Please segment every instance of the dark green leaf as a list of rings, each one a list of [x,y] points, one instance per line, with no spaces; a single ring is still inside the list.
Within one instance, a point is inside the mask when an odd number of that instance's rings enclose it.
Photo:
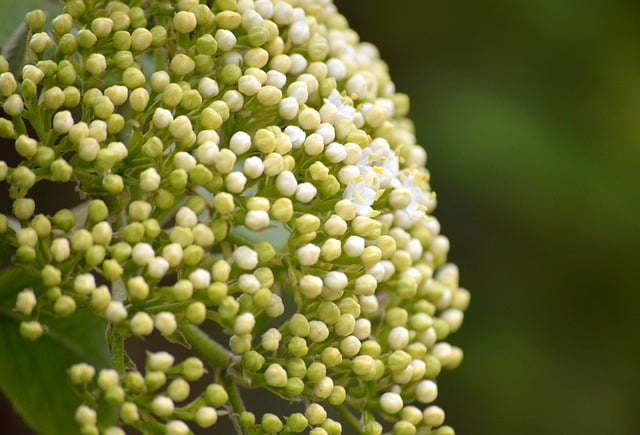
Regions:
[[[9,308],[16,293],[26,286],[32,285],[37,281],[22,269],[13,268],[0,275],[0,301],[4,303],[0,310],[0,384],[0,389],[10,400],[17,411],[29,425],[41,434],[72,434],[78,432],[78,427],[74,420],[74,412],[81,401],[72,390],[68,381],[67,370],[71,365],[81,362],[86,362],[99,368],[110,367],[111,361],[105,337],[105,321],[79,308],[72,316],[62,319],[40,317],[40,321],[46,326],[47,333],[35,342],[24,340],[19,333],[19,323]],[[106,412],[101,415],[103,424],[113,424],[114,412]]]
[[[28,34],[28,29],[24,22],[22,22],[7,41],[2,50],[2,54],[7,60],[9,64],[9,69],[15,76],[19,73],[24,63]]]

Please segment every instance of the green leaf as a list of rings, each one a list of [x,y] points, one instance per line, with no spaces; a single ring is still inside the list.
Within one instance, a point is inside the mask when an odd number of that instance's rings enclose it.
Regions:
[[[0,390],[7,396],[23,419],[38,432],[44,434],[76,434],[80,431],[74,420],[74,414],[77,407],[81,402],[70,386],[67,371],[71,365],[81,362],[86,362],[99,368],[111,367],[111,360],[105,336],[106,325],[103,320],[80,308],[71,316],[61,319],[40,316],[40,322],[46,325],[46,334],[33,343],[20,337],[18,316],[10,310],[15,300],[15,295],[26,286],[35,286],[37,279],[23,269],[12,268],[0,275],[0,356]],[[114,409],[107,409],[103,412],[99,411],[101,423],[106,425],[113,424],[115,418]]]
[[[15,76],[20,72],[24,62],[27,44],[28,32],[29,34],[28,28],[23,21],[12,34],[2,49],[2,54],[7,60],[9,64],[9,69]]]

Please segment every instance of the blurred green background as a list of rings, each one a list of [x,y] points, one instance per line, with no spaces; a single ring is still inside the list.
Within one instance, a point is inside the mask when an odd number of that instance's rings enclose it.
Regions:
[[[460,265],[462,284],[471,288],[473,299],[463,327],[451,340],[465,350],[465,361],[459,369],[440,378],[440,401],[457,433],[470,435],[605,434],[631,435],[640,433],[640,354],[639,349],[640,261],[640,203],[637,191],[640,184],[640,2],[613,0],[456,1],[423,1],[341,0],[338,4],[363,39],[377,44],[399,90],[410,94],[419,142],[427,148],[434,187],[440,196],[436,214],[452,243],[451,260]]]
[[[465,350],[465,361],[457,371],[441,376],[439,402],[459,435],[607,434],[632,435],[639,433],[640,359],[640,273],[638,249],[640,242],[639,160],[640,154],[640,2],[616,0],[442,1],[337,0],[338,5],[363,39],[377,44],[399,90],[410,94],[418,138],[428,151],[433,184],[439,195],[438,217],[452,244],[451,260],[460,265],[462,283],[472,290],[473,300],[463,328],[451,340]],[[0,22],[3,37],[33,3],[53,4],[43,1],[8,2]],[[21,433],[8,423],[0,432]]]

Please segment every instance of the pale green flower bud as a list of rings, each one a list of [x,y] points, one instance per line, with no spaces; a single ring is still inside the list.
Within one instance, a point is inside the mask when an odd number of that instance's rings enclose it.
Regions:
[[[123,423],[130,425],[137,423],[140,419],[138,408],[136,404],[131,402],[126,402],[121,405],[119,415]]]
[[[151,403],[151,409],[154,414],[160,417],[166,418],[172,415],[175,409],[174,402],[170,398],[165,396],[159,395],[154,398]]]
[[[108,308],[111,301],[111,294],[106,286],[100,286],[91,293],[90,302],[91,307],[95,309],[96,311],[101,312],[105,311]],[[112,314],[117,318],[122,315],[122,309],[118,306],[114,306],[112,309]]]
[[[118,301],[111,301],[107,306],[104,313],[105,317],[109,322],[114,323],[119,323],[126,319],[127,315],[127,311],[122,302]]]
[[[277,415],[269,413],[265,413],[262,418],[261,422],[261,426],[263,430],[267,433],[280,433],[284,427],[283,423]]]
[[[46,51],[50,47],[51,43],[51,39],[49,35],[44,32],[36,33],[32,35],[29,42],[29,46],[36,54],[40,54]]]
[[[29,198],[18,198],[13,201],[12,208],[13,213],[16,218],[20,220],[28,220],[33,214],[35,210],[35,203],[33,199]],[[48,233],[43,227],[43,231],[37,231],[39,236],[43,237],[48,235]],[[32,223],[35,229],[35,223]],[[40,233],[44,233],[45,232],[47,233],[40,235]]]
[[[177,75],[182,76],[189,74],[194,70],[195,66],[195,62],[189,56],[180,53],[173,57],[170,63],[170,70]]]
[[[162,26],[159,25],[154,27],[150,30],[152,35],[152,46],[157,47],[162,45],[166,43],[167,37],[167,33],[166,29]]]
[[[102,74],[106,69],[107,64],[106,63],[106,59],[104,55],[100,53],[91,53],[86,60],[84,66],[86,71],[95,76]]]
[[[55,302],[53,307],[56,314],[63,317],[67,316],[73,313],[76,308],[76,304],[75,300],[71,297],[66,295],[61,295]]]
[[[425,424],[432,427],[436,427],[440,426],[444,423],[445,417],[445,413],[440,407],[436,406],[430,406],[425,408],[423,412],[423,419]]]
[[[3,105],[4,112],[10,116],[20,116],[24,108],[24,104],[23,100],[21,96],[17,94],[13,94],[6,99]]]
[[[174,333],[177,328],[177,323],[174,314],[170,312],[162,312],[157,314],[154,320],[154,325],[156,329],[164,335],[170,335]]]
[[[41,271],[41,278],[43,283],[46,287],[50,287],[57,286],[61,283],[61,271],[55,267],[51,265],[46,265]]]
[[[100,38],[104,38],[110,34],[113,28],[114,24],[113,20],[109,18],[104,17],[100,17],[93,20],[91,24],[91,31],[96,37]]]
[[[330,395],[334,387],[333,380],[329,377],[325,377],[315,384],[312,389],[314,395],[321,399],[327,399]]]
[[[81,426],[91,426],[96,424],[97,420],[97,414],[95,410],[85,405],[80,405],[77,409],[75,413],[74,417],[77,423]]]
[[[131,34],[131,49],[134,51],[143,51],[150,47],[153,41],[153,35],[147,28],[142,27],[134,30]]]
[[[103,177],[102,186],[109,194],[117,194],[123,191],[124,187],[124,182],[121,176],[114,174],[109,174]]]
[[[135,336],[145,336],[150,335],[153,331],[154,323],[153,325],[153,320],[150,315],[144,312],[137,312],[131,319],[130,324],[131,330]]]
[[[205,394],[205,398],[209,404],[215,407],[222,407],[228,402],[229,398],[228,394],[222,385],[216,384],[210,384],[206,389]]]
[[[18,294],[16,304],[16,310],[27,316],[31,315],[31,314],[37,303],[37,299],[35,294],[32,289],[25,289]]]
[[[197,20],[195,15],[191,12],[183,11],[179,11],[173,18],[173,26],[176,31],[183,34],[187,34],[192,32],[196,28],[197,24]]]
[[[402,398],[399,394],[391,392],[387,392],[381,395],[379,402],[380,407],[383,411],[389,414],[394,414],[400,412],[404,404]]]
[[[334,367],[338,365],[342,362],[343,356],[340,350],[331,346],[324,349],[321,354],[321,359],[324,364],[329,368]]]
[[[96,44],[97,40],[97,36],[91,31],[87,29],[80,29],[76,36],[77,45],[85,49],[88,49],[92,47]],[[85,61],[85,69],[87,65]],[[91,58],[92,54],[88,57]]]
[[[94,367],[88,364],[84,363],[79,363],[71,366],[69,370],[69,374],[71,382],[77,385],[81,385],[89,383],[95,375],[95,371]]]
[[[125,86],[130,89],[134,89],[142,87],[144,84],[146,79],[142,71],[135,67],[132,66],[125,69],[122,74],[122,81]]]
[[[434,401],[437,397],[438,393],[437,385],[431,380],[424,380],[417,384],[416,391],[416,398],[419,402],[424,403],[430,403]]]

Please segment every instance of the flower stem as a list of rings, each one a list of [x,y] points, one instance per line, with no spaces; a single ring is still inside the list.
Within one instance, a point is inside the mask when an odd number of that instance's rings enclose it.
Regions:
[[[344,404],[339,405],[335,405],[334,408],[344,419],[347,423],[355,429],[358,434],[363,434],[362,426],[360,422],[356,416],[352,413],[349,410]]]
[[[180,330],[195,352],[201,356],[209,366],[215,369],[224,368],[228,367],[237,358],[235,355],[211,338],[199,328],[193,325],[180,326]]]
[[[237,384],[231,375],[227,372],[224,373],[223,380],[224,387],[229,396],[229,400],[234,413],[229,415],[237,434],[241,435],[244,433],[240,424],[239,418],[242,413],[246,411],[244,404],[239,392]]]

